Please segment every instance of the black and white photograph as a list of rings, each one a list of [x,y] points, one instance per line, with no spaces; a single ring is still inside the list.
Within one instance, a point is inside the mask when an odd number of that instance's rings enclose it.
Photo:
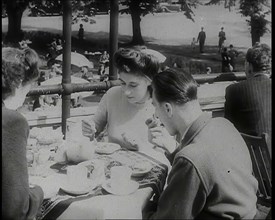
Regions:
[[[13,220],[75,220],[116,219],[154,219],[213,220],[254,219],[259,220],[272,219],[272,94],[272,0],[2,0],[2,219]]]

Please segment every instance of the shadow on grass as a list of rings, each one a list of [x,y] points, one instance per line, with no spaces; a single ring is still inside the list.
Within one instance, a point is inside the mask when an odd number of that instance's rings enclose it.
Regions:
[[[199,48],[192,49],[190,45],[163,45],[155,43],[156,39],[144,37],[145,44],[148,48],[156,50],[164,54],[167,58],[164,64],[170,67],[174,67],[181,68],[193,74],[197,74],[206,73],[206,68],[211,67],[213,73],[217,73],[221,72],[221,56],[218,52],[218,47],[206,45],[204,54],[199,53]],[[72,44],[71,46],[72,50],[82,54],[86,51],[96,52],[97,51],[101,52],[109,50],[109,33],[100,31],[95,33],[89,32],[85,32],[85,39],[81,41],[77,38],[77,31],[72,31]],[[61,38],[63,32],[49,28],[42,31],[32,31],[24,32],[24,39],[28,39],[32,41],[30,47],[36,50],[40,55],[45,56],[48,52],[48,44],[50,44],[53,38]],[[133,36],[123,35],[118,35],[119,43],[118,47],[129,46]],[[239,72],[244,70],[244,53],[241,53],[236,62],[236,68]],[[91,61],[96,65],[100,57],[91,57]],[[5,33],[2,33],[2,39],[4,39]]]

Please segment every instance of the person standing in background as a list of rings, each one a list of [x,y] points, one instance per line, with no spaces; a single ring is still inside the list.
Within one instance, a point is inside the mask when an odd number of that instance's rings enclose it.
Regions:
[[[199,42],[200,49],[200,53],[204,53],[204,47],[206,36],[206,32],[205,34],[204,29],[205,28],[201,27],[201,31],[199,33],[197,40],[197,42]]]
[[[80,24],[80,27],[78,32],[78,36],[79,40],[83,40],[84,38],[84,31],[83,24]]]
[[[218,35],[219,39],[218,45],[219,49],[219,53],[223,52],[222,51],[223,45],[224,47],[224,42],[226,39],[226,35],[224,31],[223,32],[224,28],[225,27],[221,27],[221,30]]]

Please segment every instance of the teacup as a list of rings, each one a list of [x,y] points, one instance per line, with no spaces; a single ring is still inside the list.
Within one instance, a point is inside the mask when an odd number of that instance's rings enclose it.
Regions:
[[[88,172],[87,167],[83,166],[73,165],[67,167],[67,179],[69,183],[69,184],[74,185],[79,185],[87,183],[87,176]]]
[[[115,166],[110,169],[111,173],[110,178],[110,184],[112,189],[119,191],[123,191],[128,185],[131,179],[132,171],[133,170],[126,166]]]

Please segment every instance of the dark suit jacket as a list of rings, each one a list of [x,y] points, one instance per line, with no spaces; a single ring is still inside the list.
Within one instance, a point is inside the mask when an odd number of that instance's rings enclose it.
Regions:
[[[199,34],[197,40],[197,41],[204,42],[205,42],[206,36],[205,32],[203,31],[199,32]]]
[[[40,207],[43,200],[43,192],[40,186],[36,186],[33,188],[29,188],[26,152],[26,148],[29,131],[28,123],[24,117],[16,111],[5,108],[2,103],[2,219],[9,219],[19,220],[28,219],[33,219],[36,215]]]
[[[225,118],[229,119],[235,126],[239,131],[245,133],[253,135],[260,135],[264,132],[268,134],[268,145],[271,154],[271,139],[272,135],[271,126],[271,79],[264,75],[259,75],[257,76],[235,84],[233,84],[227,87],[225,97]]]

